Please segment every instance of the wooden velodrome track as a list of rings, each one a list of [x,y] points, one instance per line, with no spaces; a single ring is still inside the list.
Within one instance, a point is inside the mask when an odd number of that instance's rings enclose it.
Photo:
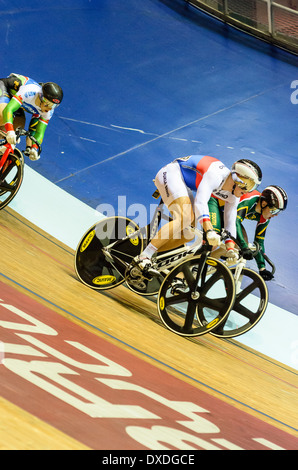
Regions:
[[[142,360],[208,394],[285,432],[290,436],[298,437],[297,428],[298,417],[297,402],[297,371],[275,361],[232,340],[223,341],[210,335],[189,340],[180,337],[166,330],[159,321],[155,303],[134,294],[122,286],[102,294],[87,288],[76,279],[73,267],[74,258],[71,250],[21,217],[9,208],[1,210],[0,231],[2,256],[0,281],[44,305],[48,306],[61,317],[65,317],[83,330],[87,330],[115,345],[121,350],[127,351]],[[0,393],[0,449],[88,449],[83,440],[75,439],[11,402]]]

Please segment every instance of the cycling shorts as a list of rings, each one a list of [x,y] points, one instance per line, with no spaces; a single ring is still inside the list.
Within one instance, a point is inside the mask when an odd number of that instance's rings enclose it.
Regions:
[[[194,200],[193,192],[187,187],[181,172],[178,162],[173,162],[168,164],[164,167],[160,169],[155,178],[155,184],[161,196],[163,201],[167,207],[175,200],[181,197],[189,197],[193,206]]]

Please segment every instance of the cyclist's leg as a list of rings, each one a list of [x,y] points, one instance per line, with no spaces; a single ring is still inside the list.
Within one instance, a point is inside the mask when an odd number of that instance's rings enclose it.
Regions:
[[[13,123],[14,127],[15,130],[20,127],[23,129],[25,128],[25,124],[26,120],[25,113],[23,108],[19,108],[14,115],[14,119]]]
[[[155,179],[155,183],[165,205],[169,210],[172,215],[173,219],[162,227],[156,235],[151,241],[152,245],[159,251],[164,251],[175,248],[183,244],[192,240],[193,236],[188,230],[188,227],[194,222],[193,197],[192,193],[187,186],[186,186],[180,170],[179,164],[174,162],[167,165],[158,172]]]
[[[164,204],[169,210],[172,215],[172,220],[164,225],[152,239],[145,249],[134,259],[132,264],[142,271],[150,275],[158,275],[158,271],[152,266],[152,257],[159,251],[167,251],[180,246],[193,238],[193,234],[185,229],[190,226],[194,219],[193,202],[193,196],[191,191],[186,186],[178,163],[170,163],[161,169],[157,174],[155,178],[155,183]],[[191,237],[189,237],[189,233],[191,233]]]
[[[173,219],[162,227],[156,235],[150,242],[156,247],[158,251],[165,251],[173,249],[191,241],[194,237],[194,235],[188,228],[194,220],[194,215],[191,201],[189,197],[179,197],[167,207],[172,215]]]

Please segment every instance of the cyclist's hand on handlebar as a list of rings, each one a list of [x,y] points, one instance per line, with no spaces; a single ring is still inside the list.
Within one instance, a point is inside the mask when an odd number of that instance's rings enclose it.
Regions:
[[[242,250],[242,255],[244,259],[248,260],[252,260],[254,256],[253,257],[253,253],[248,247],[243,249]]]
[[[7,142],[12,145],[16,145],[17,141],[16,134],[14,130],[11,130],[7,132],[6,137]]]
[[[267,281],[272,280],[274,276],[271,272],[265,269],[261,269],[260,271],[259,269],[259,273],[264,280]]]
[[[31,161],[35,161],[39,159],[40,157],[40,155],[38,153],[37,149],[36,149],[33,147],[32,146],[29,150],[29,157]]]
[[[217,246],[220,245],[221,242],[221,238],[219,234],[218,234],[213,230],[207,230],[206,235],[207,240],[209,244],[213,246]]]
[[[237,251],[232,247],[226,248],[227,252],[227,261],[229,264],[233,264],[237,262],[239,258],[239,256],[238,251]]]

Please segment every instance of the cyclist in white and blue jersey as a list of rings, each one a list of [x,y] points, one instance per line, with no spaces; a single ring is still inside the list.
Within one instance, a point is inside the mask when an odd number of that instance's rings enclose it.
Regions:
[[[220,235],[216,233],[210,220],[208,202],[212,194],[225,201],[224,228],[230,232],[232,236],[236,237],[236,224],[237,208],[240,196],[255,189],[261,183],[262,173],[257,164],[245,159],[235,162],[230,170],[218,159],[210,156],[192,155],[187,157],[179,158],[162,168],[156,175],[155,183],[164,203],[174,218],[162,227],[144,251],[132,262],[139,267],[141,271],[153,272],[151,259],[156,252],[173,249],[191,240],[189,226],[199,222],[206,234],[206,238],[211,245],[218,246],[221,240]],[[229,239],[225,242],[229,258],[237,259],[238,255],[233,241]]]
[[[29,126],[30,132],[37,140],[41,145],[48,123],[52,116],[55,108],[60,104],[63,98],[63,93],[61,87],[53,82],[39,83],[28,77],[14,73],[5,78],[0,79],[0,127],[5,128],[8,143],[15,145],[16,141],[15,129],[20,126],[24,128],[25,124],[25,111],[32,115]],[[39,159],[38,146],[28,139],[26,152],[32,161]]]

